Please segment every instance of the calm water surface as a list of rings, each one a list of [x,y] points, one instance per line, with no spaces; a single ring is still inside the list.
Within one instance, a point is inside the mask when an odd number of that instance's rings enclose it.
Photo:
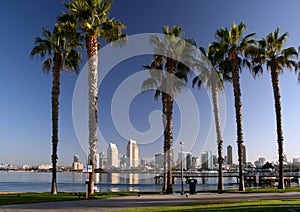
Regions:
[[[154,174],[132,174],[126,173],[122,174],[118,173],[113,174],[109,173],[105,173],[103,174],[96,174],[96,185],[100,191],[106,192],[107,191],[137,191],[141,192],[148,191],[160,191],[163,185],[155,185]],[[0,171],[0,192],[46,192],[50,191],[51,183],[51,172],[10,172]],[[58,172],[57,175],[58,191],[76,192],[85,192],[85,182],[86,176],[84,173],[70,172]],[[197,190],[207,189],[214,190],[217,188],[217,178],[208,178],[205,185],[203,185],[201,179],[198,179]],[[236,178],[224,178],[225,189],[237,188]],[[181,190],[181,180],[177,178],[173,187],[176,192]],[[184,189],[188,191],[189,185],[184,183]]]

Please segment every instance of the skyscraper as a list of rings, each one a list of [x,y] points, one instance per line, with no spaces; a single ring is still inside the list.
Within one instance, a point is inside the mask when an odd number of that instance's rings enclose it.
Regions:
[[[159,169],[163,168],[164,156],[163,154],[155,154],[155,169]]]
[[[74,155],[73,159],[72,168],[74,170],[78,171],[83,169],[83,165],[79,160],[79,155]]]
[[[137,142],[134,140],[130,139],[127,146],[127,155],[128,161],[127,168],[133,168],[138,166],[138,161],[139,155]]]
[[[99,168],[103,169],[107,168],[107,158],[103,152],[100,152],[99,155]]]
[[[183,168],[184,170],[188,170],[192,168],[192,154],[189,152],[179,152],[178,155],[178,163],[177,161],[178,168],[181,168],[181,162],[183,162]]]
[[[79,155],[74,155],[73,158],[73,162],[79,162]]]
[[[200,158],[198,157],[194,157],[196,156],[192,157],[192,168],[194,169],[198,169],[199,168],[201,164],[200,163]]]
[[[213,169],[213,161],[212,152],[210,151],[205,151],[201,153],[201,159],[202,169],[205,170],[209,170]]]
[[[113,143],[109,143],[109,145],[107,151],[107,168],[117,168],[119,167],[118,150],[117,145]]]
[[[232,165],[233,164],[233,160],[232,147],[233,146],[229,145],[227,147],[227,163],[228,165]]]

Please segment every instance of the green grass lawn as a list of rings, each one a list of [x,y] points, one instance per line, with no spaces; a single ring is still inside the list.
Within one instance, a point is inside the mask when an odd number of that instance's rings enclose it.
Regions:
[[[83,200],[85,199],[85,193],[83,192],[66,192],[58,193],[57,195],[53,195],[49,193],[45,192],[39,193],[32,193],[28,192],[30,193],[23,193],[5,194],[1,194],[0,197],[0,205],[13,204],[35,203],[46,202],[68,201]],[[89,199],[100,199],[118,196],[134,195],[138,194],[135,192],[99,192]]]
[[[156,207],[144,209],[121,210],[118,212],[135,212],[142,211],[146,212],[167,211],[182,211],[186,212],[199,211],[251,211],[268,211],[273,212],[292,211],[289,209],[300,209],[300,200],[261,200],[259,201],[241,201],[235,202],[231,201],[217,202],[197,203],[179,206]]]
[[[230,190],[226,190],[222,192],[220,192],[216,190],[211,190],[199,191],[196,193],[242,193],[275,193],[292,192],[300,192],[300,187],[288,187],[283,190],[273,187],[271,188],[247,188],[246,191],[242,192],[237,190],[237,189]],[[185,192],[188,193],[188,191]]]

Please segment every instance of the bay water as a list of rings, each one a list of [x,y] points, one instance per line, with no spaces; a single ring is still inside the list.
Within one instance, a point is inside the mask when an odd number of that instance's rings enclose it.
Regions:
[[[95,184],[99,190],[103,192],[112,191],[135,191],[140,192],[161,191],[162,187],[162,184],[155,184],[155,174],[151,173],[96,173]],[[52,172],[24,172],[4,171],[0,171],[0,192],[49,192],[51,188],[51,180]],[[73,192],[84,192],[86,188],[86,181],[87,175],[80,172],[57,172],[57,183],[58,191]],[[197,185],[197,190],[217,190],[217,178],[207,178],[205,184],[202,184],[202,180],[196,178],[198,182]],[[236,178],[225,177],[224,180],[225,189],[230,189],[237,188]],[[177,177],[173,186],[174,191],[181,191],[181,180]],[[184,190],[189,190],[189,185],[184,182]]]

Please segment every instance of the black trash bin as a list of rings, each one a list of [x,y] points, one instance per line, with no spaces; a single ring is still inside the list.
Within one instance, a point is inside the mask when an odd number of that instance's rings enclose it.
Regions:
[[[196,194],[197,193],[196,188],[197,183],[197,179],[190,179],[188,180],[189,188],[189,193],[192,194]]]

